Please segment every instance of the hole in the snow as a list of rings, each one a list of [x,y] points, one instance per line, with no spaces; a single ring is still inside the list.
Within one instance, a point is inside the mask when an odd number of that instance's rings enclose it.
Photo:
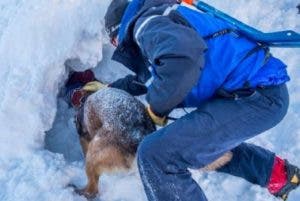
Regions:
[[[75,111],[68,104],[63,96],[64,95],[59,95],[58,98],[57,111],[55,120],[51,129],[46,133],[45,142],[45,148],[51,152],[63,154],[64,158],[69,162],[78,161],[83,160],[84,156],[80,146],[79,137],[77,133],[76,128],[74,121]],[[97,79],[98,79],[106,83],[112,82],[130,73],[126,68],[119,64],[111,61],[111,56],[114,50],[108,45],[103,45],[103,57],[102,61],[98,63],[97,67],[93,69]],[[64,94],[63,92],[59,94]]]
[[[75,112],[67,103],[62,96],[58,96],[57,111],[54,123],[52,129],[46,133],[45,142],[45,148],[52,152],[57,153],[63,154],[64,158],[69,162],[78,161],[83,159],[83,154],[81,150],[78,136],[74,122],[74,118]]]

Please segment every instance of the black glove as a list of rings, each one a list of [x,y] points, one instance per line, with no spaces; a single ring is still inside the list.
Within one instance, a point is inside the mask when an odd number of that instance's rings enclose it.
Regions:
[[[124,78],[122,78],[110,84],[109,87],[111,87],[121,89],[125,91],[134,96],[142,95],[147,93],[147,87],[140,81],[139,80],[137,76],[132,75],[128,75]]]

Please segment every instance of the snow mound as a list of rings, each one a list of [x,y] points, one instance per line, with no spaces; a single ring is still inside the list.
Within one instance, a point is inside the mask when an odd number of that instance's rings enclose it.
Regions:
[[[67,75],[63,62],[70,58],[79,58],[83,64],[81,70],[94,66],[102,59],[102,46],[105,41],[103,34],[102,20],[108,1],[98,0],[56,0],[50,1],[28,0],[0,0],[0,78],[1,82],[0,89],[0,184],[0,200],[6,201],[39,200],[71,200],[80,196],[74,196],[71,190],[65,187],[70,182],[72,174],[84,175],[81,164],[67,164],[62,155],[51,153],[44,149],[45,132],[51,128],[55,117],[57,105],[57,95]],[[77,200],[84,200],[82,197]]]
[[[0,154],[5,154],[5,157],[19,157],[24,154],[31,154],[32,150],[42,148],[45,131],[51,128],[56,111],[56,99],[59,87],[62,85],[66,76],[64,65],[66,59],[78,57],[86,64],[86,67],[95,66],[102,57],[102,45],[103,41],[101,20],[106,6],[106,1],[100,1],[92,0],[87,3],[86,1],[72,1],[68,0],[60,1],[39,1],[35,0],[25,1],[12,1],[1,1],[0,6],[1,23],[0,24],[0,63],[1,69],[0,76],[2,83],[0,87],[0,122],[1,132],[0,141],[1,143]],[[12,150],[11,144],[18,148]]]

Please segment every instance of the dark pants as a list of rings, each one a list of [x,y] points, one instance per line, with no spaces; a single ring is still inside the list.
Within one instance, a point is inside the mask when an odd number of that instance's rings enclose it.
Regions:
[[[225,153],[229,151],[233,151],[233,160],[219,170],[220,171],[243,178],[253,183],[264,187],[267,185],[271,172],[274,160],[274,153],[257,146],[243,142],[275,126],[282,120],[287,111],[289,100],[286,85],[281,85],[255,91],[251,96],[242,98],[237,100],[221,98],[214,99],[204,104],[196,110],[167,126],[146,137],[139,146],[138,153],[138,161],[139,169],[146,193],[149,201],[205,201],[207,200],[203,192],[199,186],[192,178],[188,168],[195,169],[203,167],[219,158]]]

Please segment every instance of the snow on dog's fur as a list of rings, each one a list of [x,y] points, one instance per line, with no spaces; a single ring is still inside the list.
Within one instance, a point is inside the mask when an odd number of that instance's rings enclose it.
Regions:
[[[155,126],[146,112],[145,106],[138,100],[129,94],[121,90],[112,88],[107,88],[98,91],[95,93],[89,96],[84,106],[82,122],[77,122],[80,139],[81,144],[86,157],[86,172],[88,179],[88,185],[83,189],[77,189],[76,192],[90,198],[94,197],[98,192],[98,188],[99,178],[103,172],[111,171],[122,168],[128,170],[131,166],[137,150],[138,145],[146,135],[155,131]],[[228,153],[211,164],[203,168],[205,170],[213,170],[222,166],[231,160],[232,154]]]
[[[103,172],[110,171],[122,168],[128,169],[131,167],[138,145],[144,137],[146,135],[154,131],[155,131],[155,126],[146,112],[144,105],[138,100],[124,91],[112,88],[105,88],[107,89],[102,89],[89,96],[84,105],[83,120],[79,129],[80,139],[81,144],[86,157],[86,172],[88,179],[88,184],[83,190],[77,190],[77,192],[86,196],[87,197],[94,197],[98,192],[98,184],[99,178]]]

